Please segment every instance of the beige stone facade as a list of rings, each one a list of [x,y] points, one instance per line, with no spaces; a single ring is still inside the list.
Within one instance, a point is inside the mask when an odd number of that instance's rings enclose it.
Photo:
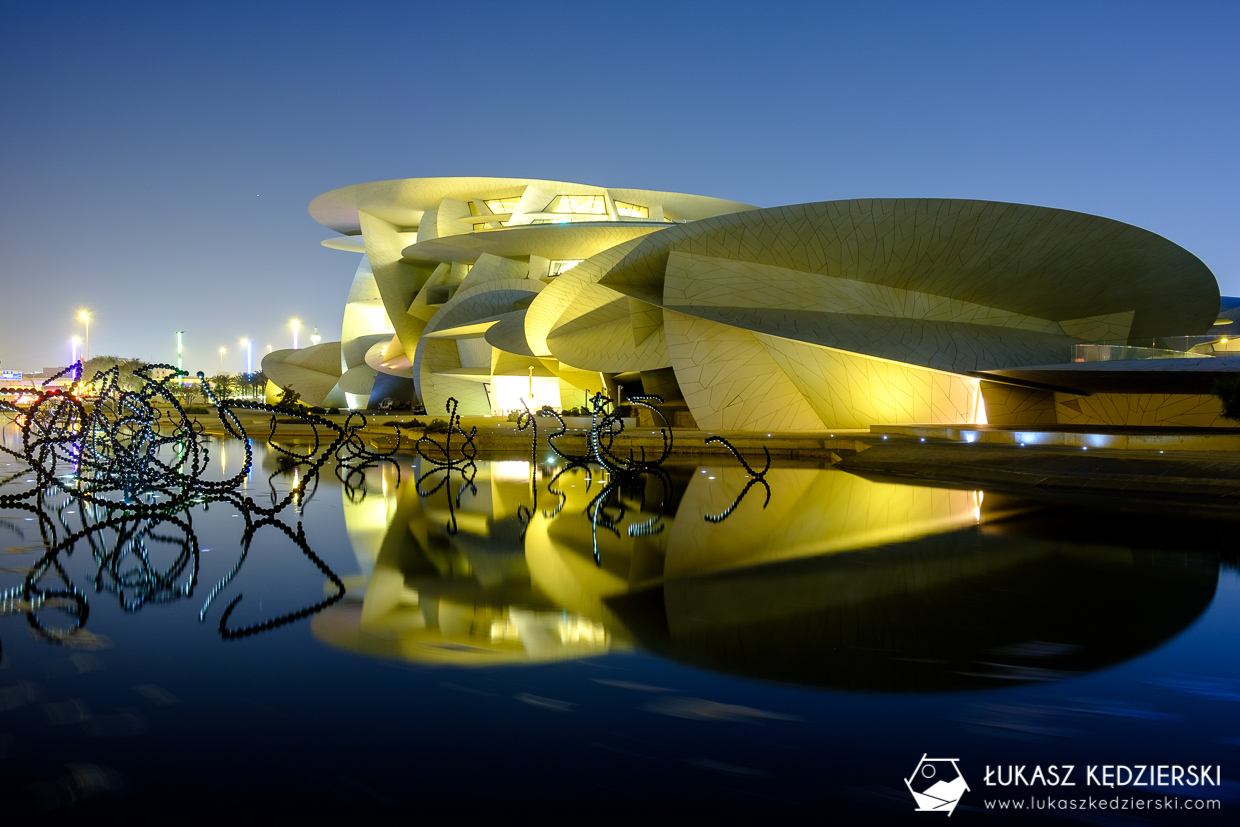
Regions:
[[[1067,363],[1078,343],[1134,344],[1207,332],[1220,312],[1215,277],[1193,254],[1148,231],[1098,216],[1025,205],[946,199],[870,199],[813,203],[765,209],[717,198],[526,179],[461,178],[390,181],[343,188],[314,199],[310,213],[340,235],[323,244],[362,255],[346,307],[337,371],[326,370],[313,382],[291,370],[310,370],[305,357],[275,354],[263,365],[276,384],[299,383],[355,407],[401,393],[434,415],[454,396],[465,414],[500,414],[524,404],[571,408],[599,389],[619,398],[657,389],[701,428],[713,430],[805,431],[907,422],[1207,423],[1212,416],[1209,398],[1179,399],[1172,395],[1065,394],[1016,380],[987,378],[985,371]]]

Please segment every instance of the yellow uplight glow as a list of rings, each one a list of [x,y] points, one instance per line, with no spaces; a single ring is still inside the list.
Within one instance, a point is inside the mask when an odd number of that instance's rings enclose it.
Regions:
[[[555,377],[493,376],[490,390],[494,412],[500,414],[513,410],[522,410],[522,401],[533,411],[547,404],[558,410],[561,406],[559,379]],[[533,390],[533,399],[530,398],[531,386]]]

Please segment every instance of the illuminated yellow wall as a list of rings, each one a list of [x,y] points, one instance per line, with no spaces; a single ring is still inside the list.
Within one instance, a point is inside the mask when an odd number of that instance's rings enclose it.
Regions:
[[[872,424],[902,422],[977,423],[986,421],[977,379],[766,335],[666,310],[664,316],[669,351],[680,387],[700,428],[711,430],[795,431],[834,428],[865,428]]]

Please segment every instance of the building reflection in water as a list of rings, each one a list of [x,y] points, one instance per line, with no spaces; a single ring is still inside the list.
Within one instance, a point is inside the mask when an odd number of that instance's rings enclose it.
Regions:
[[[592,526],[584,511],[600,485],[575,468],[558,479],[564,505],[545,489],[557,467],[542,467],[539,500],[523,536],[517,508],[531,506],[528,463],[478,462],[477,495],[466,493],[456,511],[458,532],[448,534],[448,497],[458,494],[459,477],[432,499],[418,497],[408,468],[399,487],[393,467],[368,471],[367,497],[345,497],[346,524],[361,570],[345,600],[312,618],[315,636],[333,645],[363,653],[424,663],[478,666],[575,658],[639,647],[684,663],[758,678],[861,691],[933,691],[990,687],[1060,678],[1130,659],[1179,633],[1209,605],[1216,587],[1218,559],[1191,549],[1208,548],[1211,538],[1147,518],[1052,508],[979,492],[888,484],[827,469],[774,467],[766,475],[774,494],[764,510],[761,495],[745,501],[721,524],[703,519],[726,508],[748,480],[740,468],[667,465],[674,489],[655,534],[597,531],[601,563],[594,563]],[[661,515],[643,511],[663,499],[661,482],[622,491],[625,526]]]

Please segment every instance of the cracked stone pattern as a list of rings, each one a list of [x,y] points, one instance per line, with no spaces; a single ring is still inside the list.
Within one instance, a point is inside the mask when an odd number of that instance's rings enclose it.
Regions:
[[[1055,409],[1059,424],[1076,425],[1142,426],[1233,427],[1234,423],[1222,418],[1221,403],[1217,397],[1210,395],[1142,393],[1097,393],[1087,396],[1055,392]]]

